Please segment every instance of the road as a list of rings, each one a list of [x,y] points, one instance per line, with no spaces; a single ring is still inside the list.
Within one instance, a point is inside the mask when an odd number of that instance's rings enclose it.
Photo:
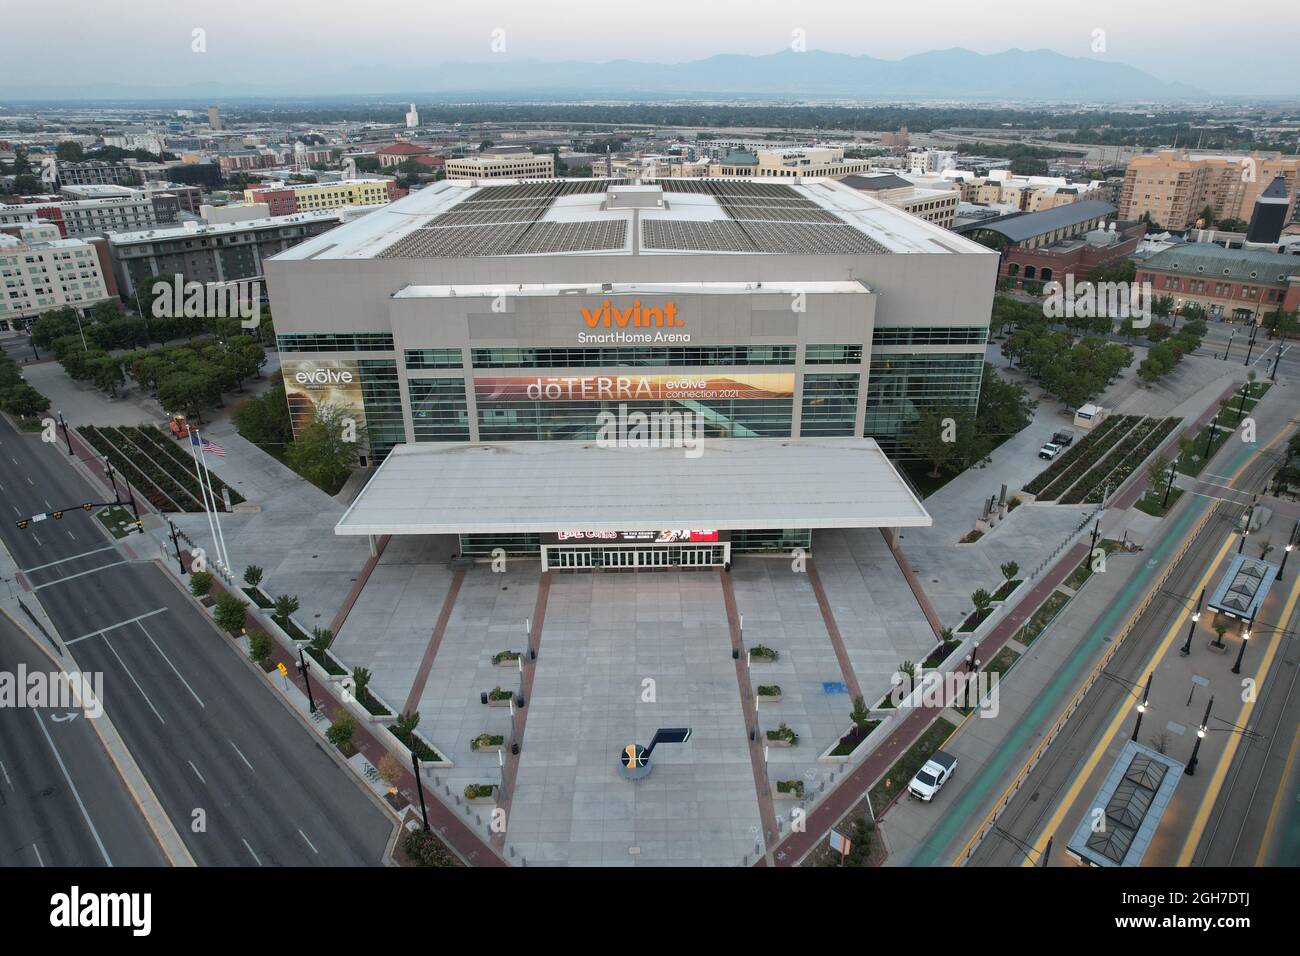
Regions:
[[[15,561],[82,669],[103,672],[105,708],[198,865],[379,865],[394,823],[273,694],[160,568],[150,561],[129,561],[80,507],[19,531],[14,521],[23,515],[100,499],[61,457],[65,446],[43,445],[37,435],[19,435],[5,422],[0,425],[0,507],[10,512],[0,531]]]
[[[0,707],[0,866],[166,866],[169,862],[86,715],[66,708]],[[26,674],[55,672],[54,664],[6,617],[0,615],[0,670],[16,675],[19,664],[26,667]]]
[[[1152,652],[1167,635],[1171,620],[1185,607],[1180,595],[1197,594],[1209,569],[1217,565],[1241,507],[1223,504],[1170,574],[1158,594],[1114,654],[1104,673],[1108,676],[1094,686],[998,820],[998,828],[982,842],[968,863],[973,866],[1015,866],[1025,864],[1025,846],[1045,842],[1044,828],[1081,775],[1087,776],[1085,763],[1113,717],[1122,708],[1131,711],[1135,688],[1145,679]],[[1245,464],[1234,487],[1250,491],[1259,490],[1276,465],[1269,457],[1244,450],[1233,466],[1223,469],[1228,474]],[[1212,506],[1211,502],[1192,501],[1190,506],[1172,514],[1163,538],[1150,549],[1153,562],[1162,551],[1175,548],[1189,530],[1198,511],[1192,509]],[[1063,829],[1056,833],[1056,855],[1061,853],[1077,819],[1067,815]]]

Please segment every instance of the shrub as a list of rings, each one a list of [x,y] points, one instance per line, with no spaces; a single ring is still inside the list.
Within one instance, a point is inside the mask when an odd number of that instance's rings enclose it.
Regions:
[[[299,610],[300,606],[300,602],[296,596],[284,595],[280,595],[274,599],[273,617],[277,622],[282,624],[288,620],[291,615]]]
[[[395,788],[402,779],[406,771],[404,763],[393,753],[387,752],[380,760],[376,768],[381,778],[391,787]]]
[[[326,737],[329,742],[340,749],[344,749],[351,745],[353,735],[356,728],[356,722],[352,715],[344,709],[336,711],[331,725],[326,732]]]
[[[455,865],[455,861],[434,835],[422,829],[416,829],[407,833],[403,838],[402,849],[406,856],[419,867],[451,867]]]
[[[1010,561],[1001,565],[1000,568],[1005,580],[1012,581],[1019,570],[1018,562]]]
[[[859,728],[865,726],[870,720],[870,714],[863,697],[861,695],[854,697],[851,715],[851,720]]]
[[[393,729],[397,736],[401,739],[405,740],[408,736],[414,732],[420,721],[420,716],[418,712],[410,711],[406,711],[399,715],[396,719]]]
[[[254,631],[249,634],[250,652],[253,659],[259,662],[266,662],[270,657],[274,643],[270,635],[262,631]]]
[[[327,628],[315,627],[312,631],[312,635],[309,644],[310,649],[317,655],[321,655],[331,644],[334,637],[333,633]]]
[[[197,598],[201,598],[209,594],[213,584],[213,576],[210,572],[204,571],[192,571],[190,577],[190,588],[193,595]]]
[[[245,583],[250,587],[258,587],[263,579],[263,569],[255,565],[249,565],[245,570],[243,575]]]
[[[232,634],[240,631],[245,623],[245,610],[248,604],[231,593],[226,591],[218,598],[214,615],[217,624],[224,630]]]

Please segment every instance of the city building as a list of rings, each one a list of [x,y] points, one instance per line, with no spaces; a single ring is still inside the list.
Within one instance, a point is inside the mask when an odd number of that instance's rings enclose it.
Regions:
[[[1073,275],[1080,279],[1095,267],[1119,261],[1135,252],[1146,228],[1142,223],[1106,224],[1116,209],[1109,204],[1095,200],[1085,200],[1039,212],[1019,213],[976,221],[955,227],[955,231],[1000,252],[999,280],[1002,287],[1038,292],[1043,284]]]
[[[1260,244],[1277,243],[1287,222],[1288,209],[1293,201],[1287,190],[1283,176],[1277,176],[1256,198],[1245,241]]]
[[[420,127],[420,119],[419,114],[414,103],[411,103],[408,111],[405,116],[405,124],[408,129],[414,129]]]
[[[333,210],[211,224],[191,221],[175,227],[115,234],[108,237],[108,248],[116,283],[122,295],[129,297],[144,283],[158,277],[169,278],[179,273],[186,281],[223,282],[239,279],[261,279],[265,260],[301,242],[326,232],[355,215],[352,211]]]
[[[448,158],[445,165],[446,177],[450,179],[518,179],[553,178],[556,174],[555,155],[550,153],[535,154],[525,148],[502,152],[490,151],[467,157]]]
[[[1154,293],[1173,296],[1177,309],[1191,302],[1203,307],[1211,320],[1258,322],[1274,310],[1293,311],[1300,309],[1300,256],[1250,249],[1233,249],[1210,243],[1184,243],[1158,251],[1138,263],[1137,280],[1152,283]]]
[[[57,188],[68,186],[105,185],[136,186],[136,174],[132,165],[125,163],[97,161],[89,161],[76,163],[59,161],[56,165]]]
[[[956,168],[956,151],[932,149],[926,149],[910,152],[907,157],[908,161],[908,172],[918,175],[932,175],[941,174],[946,170]]]
[[[224,129],[224,125],[218,106],[209,106],[207,110],[208,122],[210,128],[214,131],[219,131]]]
[[[621,404],[645,411],[690,410],[704,417],[709,434],[725,438],[838,437],[875,439],[889,455],[911,457],[906,435],[923,410],[949,405],[976,406],[997,266],[995,253],[830,179],[799,185],[757,180],[665,180],[643,186],[586,179],[538,183],[479,184],[448,179],[268,261],[266,271],[291,407],[301,428],[315,402],[335,400],[312,384],[348,385],[338,397],[355,405],[367,424],[370,458],[378,460],[403,441],[552,441],[593,437],[597,415]]]
[[[1186,151],[1162,150],[1156,153],[1133,157],[1127,165],[1119,203],[1120,217],[1133,220],[1148,216],[1157,227],[1180,230],[1196,225],[1206,207],[1211,209],[1216,219],[1234,219],[1248,222],[1253,214],[1256,197],[1278,177],[1282,177],[1288,198],[1287,222],[1294,221],[1300,208],[1297,197],[1300,186],[1300,157],[1261,153],[1241,154],[1193,154]]]
[[[845,159],[843,147],[817,147],[761,148],[729,152],[718,161],[710,163],[708,175],[715,177],[743,177],[748,178],[785,177],[835,177],[867,172],[871,165],[869,161]]]
[[[431,147],[419,144],[406,142],[396,142],[376,149],[373,154],[382,168],[388,168],[399,165],[409,159],[432,155],[434,151]]]
[[[950,185],[940,188],[930,188],[918,187],[909,180],[891,173],[870,173],[859,175],[855,174],[844,177],[842,181],[853,188],[869,193],[881,201],[947,229],[953,228],[960,199],[960,191]]]
[[[100,236],[113,232],[126,231],[155,226],[159,223],[158,213],[152,197],[144,191],[107,186],[78,187],[85,190],[109,190],[113,193],[100,198],[46,200],[35,204],[39,216],[58,225],[65,236],[73,238]],[[164,203],[164,209],[175,209],[171,204]]]
[[[347,206],[368,206],[385,204],[405,194],[393,180],[362,178],[325,183],[280,183],[251,187],[244,191],[245,201],[266,203],[272,216],[291,215],[295,213],[335,209]]]
[[[0,227],[0,327],[4,331],[24,326],[42,312],[67,306],[82,308],[116,297],[110,274],[102,267],[100,255],[92,243],[84,240],[62,238],[57,227],[49,222]]]

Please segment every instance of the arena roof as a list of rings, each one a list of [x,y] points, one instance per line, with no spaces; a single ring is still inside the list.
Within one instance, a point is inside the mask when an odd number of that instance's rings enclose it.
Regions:
[[[334,528],[337,535],[543,533],[574,527],[598,531],[691,527],[715,529],[905,527],[930,525],[932,519],[873,439],[800,439],[703,439],[696,458],[682,448],[636,448],[607,446],[591,441],[405,444],[393,450]]]
[[[988,249],[894,208],[835,180],[815,179],[778,182],[761,179],[660,179],[646,185],[662,190],[663,205],[633,207],[609,200],[607,193],[629,185],[628,180],[587,178],[526,181],[449,180],[421,189],[366,218],[290,248],[276,257],[280,260],[452,258],[534,255],[634,255],[712,253],[754,254],[871,255],[918,253],[943,254],[993,254]]]

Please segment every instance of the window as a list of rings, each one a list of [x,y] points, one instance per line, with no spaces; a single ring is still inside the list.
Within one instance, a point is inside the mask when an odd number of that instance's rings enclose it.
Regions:
[[[860,377],[856,374],[804,374],[800,435],[804,437],[829,436],[853,436],[855,432],[856,412]]]
[[[277,334],[277,346],[281,352],[340,352],[363,351],[394,351],[392,333],[361,332],[349,333],[307,332]]]
[[[929,327],[877,327],[873,333],[873,348],[877,346],[926,345],[984,345],[988,338],[988,328],[983,326],[954,327],[950,326],[931,326]]]
[[[422,369],[461,368],[463,364],[462,350],[458,348],[438,348],[440,349],[404,350],[404,363],[408,369]]]
[[[478,348],[471,350],[474,368],[583,368],[726,366],[769,365],[794,365],[796,347],[792,345],[756,346],[643,347],[634,346],[607,348]]]
[[[859,344],[819,344],[805,346],[805,364],[860,364],[863,356],[863,346]]]
[[[464,380],[459,378],[439,379],[410,379],[408,384],[415,441],[419,442],[436,441],[469,441],[470,433],[465,386]]]

